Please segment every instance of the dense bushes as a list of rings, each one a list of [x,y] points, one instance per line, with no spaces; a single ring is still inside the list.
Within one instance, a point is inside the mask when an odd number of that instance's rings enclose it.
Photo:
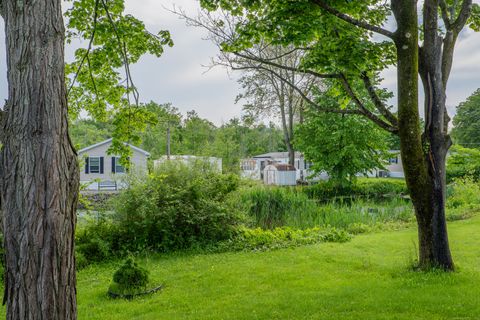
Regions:
[[[238,188],[239,180],[236,176],[218,174],[202,165],[193,165],[189,166],[178,163],[170,163],[164,165],[146,178],[130,178],[130,187],[111,200],[113,212],[106,212],[93,219],[85,219],[76,234],[77,260],[85,265],[85,259],[91,262],[101,261],[111,255],[123,255],[129,252],[141,252],[146,250],[161,251],[177,250],[214,243],[230,238],[242,221],[242,215],[230,207],[226,198]]]
[[[454,182],[447,187],[447,220],[458,220],[467,218],[480,211],[480,185],[471,178],[454,179]]]
[[[159,251],[182,249],[201,243],[215,242],[229,238],[233,231],[235,226],[240,223],[240,215],[225,204],[226,197],[233,191],[237,189],[239,182],[237,177],[233,175],[222,175],[201,167],[189,166],[178,163],[168,163],[160,167],[144,181],[138,180],[132,183],[130,188],[121,193],[114,201],[115,219],[119,241],[113,249],[118,250],[140,251],[146,249],[151,249]]]
[[[451,148],[450,156],[447,159],[447,181],[451,182],[456,179],[469,177],[476,181],[480,180],[480,150],[474,149],[464,148],[460,146],[455,146]]]

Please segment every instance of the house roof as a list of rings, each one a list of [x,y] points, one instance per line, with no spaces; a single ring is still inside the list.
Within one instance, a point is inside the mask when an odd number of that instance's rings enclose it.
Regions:
[[[270,158],[274,159],[279,158],[288,158],[288,152],[272,152],[263,154],[253,156],[253,158]],[[295,152],[295,158],[299,158],[303,157],[303,154],[300,152]]]
[[[296,171],[296,168],[292,165],[288,164],[284,164],[277,163],[273,164],[272,164],[266,167],[265,170],[270,166],[276,167],[277,171]]]
[[[106,140],[98,143],[84,148],[78,151],[79,154],[103,145],[109,143],[114,139],[112,138],[110,138]],[[124,144],[137,151],[147,156],[147,157],[150,156],[150,153],[142,149],[132,145],[124,142]]]

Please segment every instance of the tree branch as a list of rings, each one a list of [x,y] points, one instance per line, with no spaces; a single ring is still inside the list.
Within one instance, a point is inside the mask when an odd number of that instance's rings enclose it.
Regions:
[[[398,127],[398,120],[396,116],[391,113],[377,94],[375,90],[375,88],[371,82],[371,81],[366,72],[363,72],[361,76],[362,79],[364,83],[364,85],[368,92],[370,97],[378,111],[395,127]]]
[[[340,74],[322,74],[311,70],[285,66],[271,61],[267,60],[251,55],[246,55],[238,52],[234,52],[233,54],[239,57],[257,62],[277,68],[291,71],[303,73],[312,75],[319,78],[327,79],[331,79],[340,78]]]
[[[442,80],[445,89],[447,85],[453,63],[453,57],[456,41],[458,36],[460,32],[464,27],[467,21],[471,14],[472,6],[472,0],[464,0],[459,15],[455,21],[456,22],[451,23],[443,40],[442,65]]]
[[[342,73],[341,82],[344,88],[347,93],[357,106],[359,109],[359,111],[373,122],[383,129],[392,133],[397,133],[399,129],[384,121],[367,109],[354,92],[345,76]]]
[[[257,69],[263,70],[272,74],[283,82],[292,87],[302,98],[319,111],[324,112],[330,113],[347,114],[351,114],[364,115],[360,110],[342,109],[327,109],[319,105],[314,102],[301,90],[296,86],[285,78],[273,70],[264,67],[260,65],[255,65],[257,66],[232,67],[233,70],[238,70]]]
[[[322,0],[313,0],[313,2],[326,11],[340,19],[355,26],[383,35],[392,39],[394,39],[394,33],[380,27],[372,25],[364,21],[358,20],[347,15],[330,6]]]
[[[439,4],[441,11],[443,20],[446,28],[448,31],[451,27],[451,22],[449,14],[449,12],[447,4],[445,0],[439,0]]]
[[[75,84],[79,74],[92,48],[95,35],[98,16],[98,11],[99,1],[101,0],[96,0],[95,2],[94,13],[92,31],[89,41],[88,47],[86,52],[82,58],[73,79],[71,84],[67,91],[67,98]]]
[[[131,76],[130,67],[127,51],[126,44],[122,39],[115,23],[105,0],[101,0],[103,8],[105,9],[107,17],[113,29],[119,45],[122,54],[127,82],[127,96],[128,98],[130,89],[132,90],[134,97],[137,108],[139,105],[139,94],[134,84]]]
[[[464,0],[458,17],[457,18],[451,25],[451,27],[454,33],[458,35],[465,25],[467,21],[471,14],[473,3],[472,5],[472,0]]]

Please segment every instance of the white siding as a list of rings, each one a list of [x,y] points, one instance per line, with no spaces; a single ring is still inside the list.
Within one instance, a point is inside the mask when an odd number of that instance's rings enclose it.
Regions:
[[[116,181],[120,180],[124,173],[112,173],[112,157],[118,157],[118,155],[111,155],[107,154],[107,151],[111,145],[111,141],[105,143],[83,152],[79,152],[80,166],[80,179],[81,183],[88,183],[94,180],[107,181]],[[140,172],[146,172],[147,168],[147,155],[131,147],[132,153],[130,157],[131,169]],[[103,173],[86,173],[85,164],[85,157],[104,157],[104,169]],[[98,183],[95,181],[89,184],[88,190],[98,190]],[[119,187],[124,186],[126,184],[118,183]]]

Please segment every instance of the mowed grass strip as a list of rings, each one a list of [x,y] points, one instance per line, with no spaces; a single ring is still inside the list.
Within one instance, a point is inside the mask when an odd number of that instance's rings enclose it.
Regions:
[[[203,255],[166,255],[140,259],[139,262],[150,270],[151,278],[155,283],[163,283],[167,286],[162,292],[130,301],[110,299],[105,295],[113,273],[121,262],[92,266],[78,272],[78,301],[79,319],[271,319],[480,319],[480,216],[469,220],[450,223],[450,235],[452,250],[458,269],[455,273],[431,272],[425,273],[411,271],[409,267],[416,254],[416,230],[410,230],[376,233],[356,237],[350,242],[341,244],[331,243],[266,252],[234,253]]]

